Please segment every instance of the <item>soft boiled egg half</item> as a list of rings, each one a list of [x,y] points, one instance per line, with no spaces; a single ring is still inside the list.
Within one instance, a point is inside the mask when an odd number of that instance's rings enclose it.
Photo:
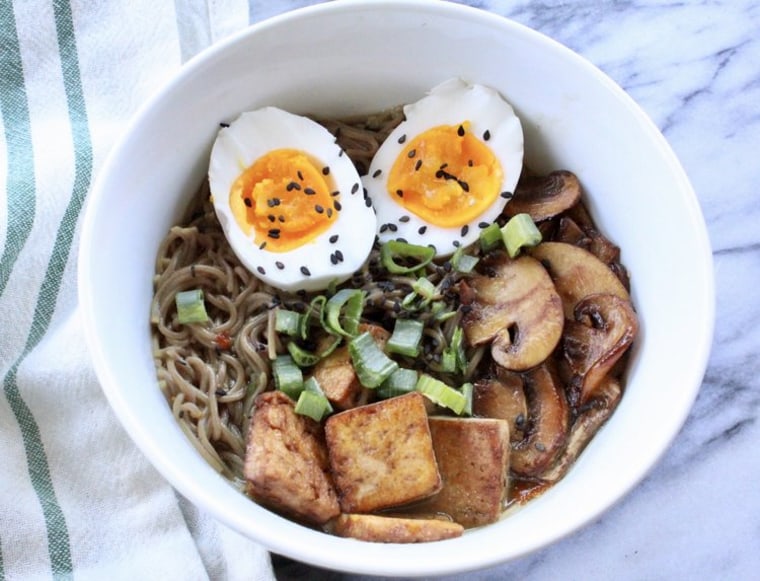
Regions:
[[[362,194],[360,178],[353,164],[326,129],[310,119],[271,106],[241,114],[235,121],[220,130],[211,151],[209,171],[209,183],[215,210],[231,248],[246,267],[260,279],[277,288],[288,291],[325,289],[331,282],[341,283],[365,262],[375,240],[376,216]]]
[[[476,241],[480,230],[496,220],[511,197],[521,172],[523,156],[523,134],[521,125],[510,104],[494,89],[453,78],[437,86],[419,101],[404,107],[405,119],[385,140],[374,157],[363,183],[376,210],[380,243],[401,238],[412,244],[436,247],[436,256],[445,256]]]

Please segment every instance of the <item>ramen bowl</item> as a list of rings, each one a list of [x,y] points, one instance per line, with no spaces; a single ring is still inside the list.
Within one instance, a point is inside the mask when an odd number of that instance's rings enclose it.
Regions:
[[[332,2],[290,12],[256,25],[195,57],[139,112],[97,176],[89,199],[82,232],[79,283],[86,333],[97,375],[118,419],[144,454],[180,493],[223,523],[277,553],[321,567],[366,574],[400,576],[447,574],[487,567],[526,555],[583,527],[625,496],[652,468],[678,434],[701,384],[712,336],[714,305],[711,253],[701,212],[688,178],[660,132],[628,95],[594,66],[560,44],[515,22],[469,7],[437,1],[368,0]],[[244,111],[272,104],[292,112],[337,117],[374,112],[419,99],[431,88],[453,76],[497,89],[514,107],[523,124],[526,162],[538,171],[568,169],[579,175],[590,210],[600,229],[622,248],[622,260],[631,273],[631,294],[639,316],[640,332],[634,347],[621,404],[561,482],[525,506],[494,524],[466,531],[461,538],[409,545],[374,543],[338,538],[298,524],[261,507],[240,493],[205,462],[180,430],[156,382],[149,321],[154,267],[160,241],[181,216],[207,171],[211,147],[219,126]]]

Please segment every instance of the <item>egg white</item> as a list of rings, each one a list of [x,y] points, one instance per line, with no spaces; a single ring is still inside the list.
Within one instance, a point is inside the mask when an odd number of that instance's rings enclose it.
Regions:
[[[512,107],[498,92],[482,85],[470,84],[457,78],[442,82],[420,100],[404,107],[405,120],[392,131],[375,154],[367,174],[362,180],[377,213],[378,236],[381,243],[401,238],[412,244],[436,246],[436,256],[448,256],[461,246],[465,247],[476,241],[482,228],[496,220],[513,192],[522,170],[523,152],[523,133],[521,124]],[[469,131],[485,142],[502,166],[503,178],[500,188],[500,194],[487,209],[466,224],[455,227],[444,227],[430,223],[404,207],[388,191],[388,178],[394,163],[408,142],[435,126],[460,124],[466,121],[470,123]],[[488,131],[488,140],[483,138]]]
[[[222,228],[233,251],[247,269],[267,284],[288,291],[325,289],[332,281],[339,283],[347,279],[365,262],[374,242],[376,227],[375,214],[362,195],[361,180],[354,166],[326,129],[310,119],[272,106],[241,114],[237,119],[219,131],[211,152],[208,176],[214,207]],[[302,151],[329,169],[328,179],[332,181],[332,191],[339,191],[339,211],[328,229],[303,245],[287,252],[274,252],[261,248],[253,241],[255,233],[247,234],[241,229],[230,207],[230,193],[233,183],[244,170],[265,154],[276,149],[292,149]]]

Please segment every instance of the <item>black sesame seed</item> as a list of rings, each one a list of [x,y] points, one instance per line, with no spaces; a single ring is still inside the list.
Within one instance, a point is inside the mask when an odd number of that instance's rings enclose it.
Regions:
[[[342,157],[344,155],[344,151],[342,148],[339,152],[339,157]]]
[[[267,245],[267,241],[263,241],[259,246],[259,249],[263,250]]]
[[[315,211],[320,214],[324,212],[324,208],[320,205],[318,204],[314,206]]]
[[[277,219],[276,218],[275,216],[270,214],[267,217],[270,222],[273,222]]]
[[[251,199],[249,198],[245,198],[244,201],[245,206],[250,208],[253,204]]]
[[[467,234],[469,230],[469,226],[468,225],[464,225],[461,229],[460,234],[461,237],[465,237]]]
[[[332,217],[333,213],[333,209],[331,208],[327,208],[326,213],[327,217],[330,218]]]
[[[474,163],[472,159],[468,160],[468,165],[469,167],[473,167]]]
[[[316,193],[317,192],[313,189],[308,187],[304,189],[304,194],[307,195],[315,195]]]
[[[278,229],[271,229],[267,232],[269,237],[274,239],[278,239],[280,235],[280,230]]]
[[[339,239],[339,235],[335,234],[337,235],[333,235],[329,238],[329,242],[332,243],[336,243],[338,240]]]
[[[441,170],[443,170],[447,168],[448,167],[448,163],[444,163],[439,166],[440,171]]]
[[[423,163],[424,162],[420,159],[416,162],[415,167],[415,171],[418,171],[421,167]]]
[[[230,124],[225,122],[220,122],[219,124],[221,128],[226,128],[230,126]]]
[[[278,217],[278,221],[282,223],[286,222],[285,221],[285,217],[283,215],[279,215]]]
[[[382,224],[379,229],[379,232],[382,233],[386,232],[388,230],[389,224],[385,223],[387,224]]]
[[[404,243],[404,244],[408,243],[408,240],[402,237],[397,237],[396,240],[397,242]]]
[[[330,194],[332,198],[333,197],[338,197],[340,194],[340,192],[336,190],[337,191],[334,191]]]
[[[292,181],[286,186],[286,190],[289,191],[296,190],[300,190],[301,186],[296,182]]]
[[[338,260],[336,255],[334,253],[330,255],[330,260],[333,265],[337,265],[338,264]]]
[[[341,250],[336,250],[335,253],[336,258],[341,262],[345,259]]]
[[[282,262],[278,261],[274,263],[276,264],[275,265],[278,269],[282,270],[284,269],[284,265]]]
[[[408,154],[407,154],[410,159],[415,157],[416,153],[416,151],[417,150],[413,149],[409,151]]]
[[[465,135],[465,130],[463,126],[461,124],[458,128],[457,133],[457,135],[461,137]]]
[[[466,182],[462,180],[458,180],[458,182],[460,186],[465,192],[469,192],[469,184]]]
[[[265,269],[261,266],[259,266],[258,265],[257,270],[260,274],[265,275],[266,273]]]
[[[405,133],[398,138],[398,142],[399,144],[403,144],[406,140],[407,137]]]
[[[461,245],[461,243],[457,240],[456,240],[452,242],[452,243],[455,248],[459,248]]]
[[[395,224],[389,223],[388,225],[388,229],[392,232],[397,232],[398,228]]]
[[[381,169],[377,169],[373,174],[372,176],[373,178],[377,178],[382,174],[382,170]]]
[[[359,190],[360,186],[358,182],[354,184],[351,189],[351,194],[355,194]]]
[[[408,215],[404,215],[399,218],[399,222],[404,223],[405,223],[409,222],[410,218]]]
[[[368,196],[368,190],[366,188],[362,188],[363,192],[363,197],[366,199]]]
[[[403,198],[404,192],[403,194],[403,190],[399,189],[397,189],[396,192],[395,192],[398,197]]]
[[[328,166],[326,166],[322,168],[322,174],[326,176],[329,175],[330,171],[330,167]]]
[[[336,211],[340,211],[342,210],[342,206],[340,202],[337,200],[335,200],[333,204],[334,208]]]
[[[478,227],[481,229],[484,229],[489,227],[491,225],[487,222],[483,222],[485,221],[478,223]]]
[[[306,276],[311,276],[310,270],[305,266],[301,266],[300,268],[300,272]]]
[[[367,207],[372,207],[372,202],[370,198],[367,198],[365,201],[366,208]]]
[[[501,197],[505,199],[509,199],[513,197],[513,193],[511,192],[505,191],[500,194]]]
[[[427,229],[427,226],[423,225],[418,229],[418,233],[422,235],[423,233],[424,235]]]
[[[483,140],[486,141],[490,140],[491,135],[489,130],[486,130],[483,134]]]
[[[303,181],[304,179],[302,172],[299,170],[297,170],[297,175],[300,181]]]

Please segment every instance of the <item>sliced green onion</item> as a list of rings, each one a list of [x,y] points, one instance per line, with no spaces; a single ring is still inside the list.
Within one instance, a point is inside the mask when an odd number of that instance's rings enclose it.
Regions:
[[[272,362],[272,371],[276,388],[285,393],[293,399],[296,400],[303,389],[303,376],[301,370],[296,364],[290,355],[280,355]]]
[[[294,341],[290,341],[287,345],[287,349],[295,364],[299,367],[309,367],[315,365],[321,358],[321,356],[303,348]]]
[[[307,416],[318,422],[333,411],[329,402],[324,395],[316,392],[304,389],[299,395],[295,407],[295,413]]]
[[[412,290],[425,299],[431,300],[435,294],[436,290],[435,285],[431,281],[424,277],[419,277],[412,285]]]
[[[458,390],[446,385],[445,383],[426,374],[422,374],[419,378],[416,386],[416,390],[435,403],[452,410],[457,414],[461,414],[466,405],[466,399],[464,394]]]
[[[464,248],[460,247],[455,251],[450,260],[453,268],[460,273],[467,274],[472,272],[472,271],[479,261],[479,258],[466,253]]]
[[[203,323],[209,320],[205,307],[204,298],[204,294],[202,289],[196,289],[178,292],[175,297],[178,320],[180,324],[199,323]]]
[[[351,340],[347,345],[354,369],[361,384],[368,388],[375,388],[381,384],[398,368],[398,364],[389,358],[379,347],[370,332],[364,332]]]
[[[542,238],[541,234],[529,214],[525,213],[514,215],[501,230],[502,237],[509,256],[513,258],[517,256],[522,248],[528,246],[534,246],[541,242]]]
[[[293,337],[300,334],[304,319],[308,319],[305,316],[297,312],[285,309],[278,308],[275,313],[275,331],[279,333]]]
[[[399,241],[389,241],[382,245],[380,252],[381,262],[388,272],[396,274],[406,274],[417,270],[425,266],[431,262],[435,254],[435,248],[431,246],[425,246],[415,245]],[[408,266],[403,265],[396,261],[398,259],[413,259],[415,262]]]
[[[501,230],[498,224],[494,222],[482,230],[479,235],[480,248],[485,252],[495,249],[498,245],[502,243],[502,235]]]
[[[441,363],[441,370],[448,373],[458,372],[462,373],[466,370],[467,366],[463,342],[463,332],[461,327],[457,326],[454,330],[449,345],[442,354]]]
[[[463,410],[459,415],[463,415],[472,416],[472,409],[473,401],[474,387],[472,383],[468,382],[462,385],[461,390],[464,396],[466,401],[465,406]]]
[[[406,394],[415,391],[418,378],[418,374],[415,370],[403,368],[399,368],[390,375],[376,390],[377,396],[382,399],[386,399],[397,396]]]
[[[320,324],[325,329],[325,306],[328,299],[323,295],[318,295],[311,300],[307,314],[307,316],[303,317],[299,331],[300,337],[305,340],[308,336],[311,317],[314,317]]]
[[[357,335],[359,322],[363,308],[364,300],[364,292],[358,289],[342,289],[328,300],[324,308],[325,314],[325,328],[329,333],[342,335],[348,337],[353,337]]]
[[[445,349],[441,355],[440,370],[446,373],[454,373],[456,370],[456,354],[450,349]]]
[[[424,323],[420,321],[408,319],[396,319],[393,332],[386,345],[386,349],[390,352],[404,355],[412,357],[416,357],[419,353],[419,346],[423,333]]]

